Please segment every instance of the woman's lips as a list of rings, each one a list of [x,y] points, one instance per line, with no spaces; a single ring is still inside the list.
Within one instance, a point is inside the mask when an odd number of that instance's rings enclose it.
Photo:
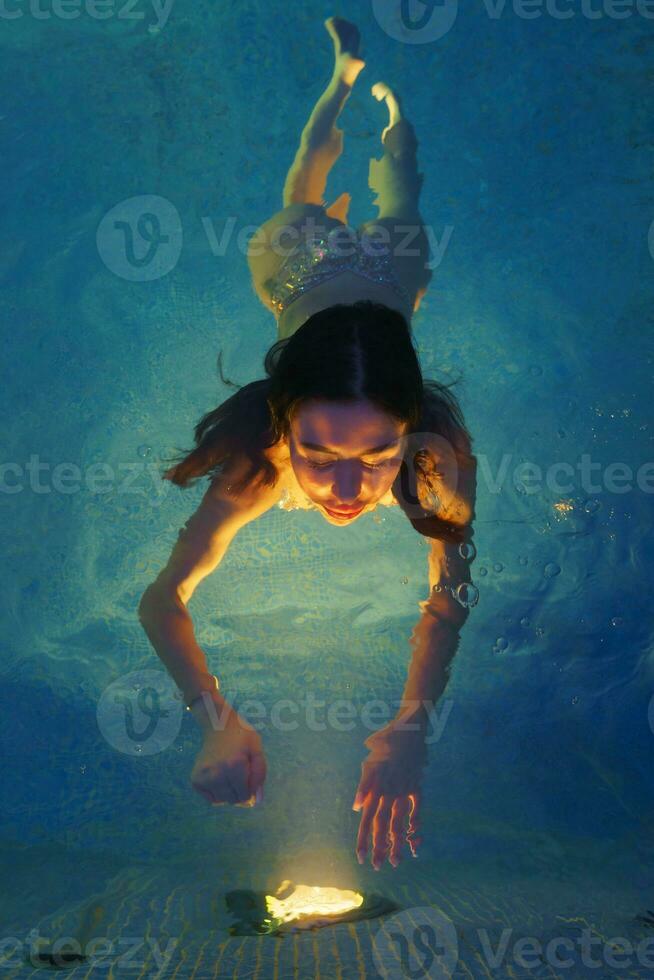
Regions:
[[[329,508],[325,507],[325,509],[330,515],[341,519],[345,519],[353,517],[360,513],[364,509],[362,507],[354,511],[346,512],[342,512],[334,511]]]

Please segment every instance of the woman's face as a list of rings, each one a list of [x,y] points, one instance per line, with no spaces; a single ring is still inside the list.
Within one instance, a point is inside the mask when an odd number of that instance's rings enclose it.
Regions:
[[[361,514],[373,508],[392,486],[401,464],[404,446],[403,436],[408,427],[366,401],[342,402],[312,400],[301,405],[291,422],[289,440],[290,461],[299,485],[332,524],[343,525],[349,523]]]

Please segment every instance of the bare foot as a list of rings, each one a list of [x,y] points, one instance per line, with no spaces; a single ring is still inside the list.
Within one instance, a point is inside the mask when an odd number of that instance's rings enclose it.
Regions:
[[[387,133],[396,123],[402,119],[402,112],[400,102],[398,96],[391,90],[389,86],[382,82],[377,82],[371,89],[372,95],[379,101],[385,100],[389,113],[389,125],[383,129],[381,136],[383,142]]]
[[[352,86],[356,80],[360,72],[365,66],[365,62],[359,55],[360,34],[358,28],[353,24],[342,18],[336,17],[330,17],[325,20],[324,24],[334,43],[335,66],[334,73],[347,84]]]

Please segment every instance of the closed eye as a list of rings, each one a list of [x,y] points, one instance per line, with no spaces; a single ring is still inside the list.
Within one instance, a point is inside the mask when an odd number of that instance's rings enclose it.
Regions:
[[[386,460],[376,464],[362,464],[366,470],[376,470],[395,462],[395,460]],[[314,462],[310,460],[306,460],[307,464],[312,468],[321,469],[329,467],[333,465],[333,462],[320,463]]]

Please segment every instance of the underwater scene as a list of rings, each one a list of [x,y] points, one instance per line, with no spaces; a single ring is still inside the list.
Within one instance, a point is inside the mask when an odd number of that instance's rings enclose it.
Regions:
[[[4,0],[0,5],[2,59],[0,307],[3,329],[1,700],[2,754],[0,978],[7,980],[48,977],[286,980],[389,978],[646,978],[654,976],[654,630],[654,420],[654,3],[650,0],[350,0],[338,4],[192,0]]]

